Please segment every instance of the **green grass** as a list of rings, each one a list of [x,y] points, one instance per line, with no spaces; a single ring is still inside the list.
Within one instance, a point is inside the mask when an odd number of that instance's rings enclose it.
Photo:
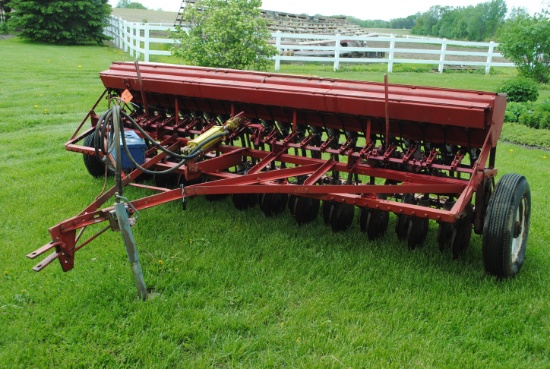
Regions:
[[[191,199],[184,213],[176,202],[142,212],[134,231],[146,280],[159,296],[144,303],[138,300],[120,234],[109,232],[77,253],[75,269],[64,274],[57,263],[37,274],[30,269],[35,263],[24,256],[49,240],[47,228],[79,212],[99,193],[103,181],[89,177],[79,155],[63,151],[63,144],[103,90],[97,73],[108,68],[111,61],[129,58],[118,51],[103,47],[63,47],[33,44],[14,39],[0,41],[0,191],[0,368],[165,368],[172,367],[283,368],[550,368],[549,252],[550,232],[547,228],[549,152],[502,143],[497,156],[500,173],[515,172],[525,174],[530,182],[533,199],[532,223],[526,262],[518,277],[501,283],[483,273],[480,237],[475,235],[466,256],[457,262],[437,249],[435,223],[424,248],[412,252],[390,231],[382,239],[370,243],[355,223],[347,233],[334,234],[319,220],[299,228],[289,215],[266,219],[257,208],[242,213],[234,209],[230,200],[210,203],[201,198]],[[407,83],[414,80],[444,87],[487,87],[500,76],[397,73],[390,76],[393,83]],[[338,77],[351,78],[375,76],[369,74],[337,72]],[[145,193],[135,189],[125,192],[132,199]]]

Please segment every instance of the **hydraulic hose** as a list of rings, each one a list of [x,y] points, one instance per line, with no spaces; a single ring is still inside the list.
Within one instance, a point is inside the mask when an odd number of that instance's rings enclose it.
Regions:
[[[229,134],[227,131],[212,136],[194,147],[192,151],[186,155],[182,155],[167,149],[158,143],[136,122],[128,114],[121,110],[120,105],[116,104],[112,108],[102,113],[96,126],[94,133],[98,139],[93,141],[96,155],[103,163],[106,163],[108,154],[114,150],[116,151],[117,167],[116,172],[119,176],[121,171],[120,154],[120,144],[115,144],[121,141],[127,156],[134,166],[144,173],[149,175],[166,174],[172,173],[184,165],[187,161],[195,158],[203,152],[201,149],[216,140]],[[124,125],[120,123],[123,117],[136,129],[143,135],[144,139],[158,149],[172,157],[180,160],[175,166],[167,170],[157,171],[149,170],[136,161],[129,150],[124,132]],[[105,142],[107,142],[107,150],[105,147]]]

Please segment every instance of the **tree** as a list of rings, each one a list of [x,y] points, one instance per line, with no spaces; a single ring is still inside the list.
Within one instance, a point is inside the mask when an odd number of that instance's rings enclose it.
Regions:
[[[450,11],[451,7],[432,6],[428,11],[419,15],[413,28],[411,33],[415,34],[437,36],[438,30],[439,29],[438,24],[442,18],[444,14]]]
[[[391,19],[389,22],[389,28],[400,29],[411,29],[415,26],[416,21],[420,15],[420,13],[416,13],[405,18],[401,18]]]
[[[136,9],[148,10],[147,9],[144,5],[140,4],[142,3],[127,0],[119,0],[119,1],[116,6],[116,8]]]
[[[21,37],[35,41],[60,44],[79,44],[93,42],[100,43],[107,39],[102,30],[107,25],[107,19],[111,12],[111,8],[107,0],[91,0],[63,1],[47,0],[43,1],[13,0],[9,4],[14,10],[10,24],[22,30]]]
[[[516,64],[520,75],[526,77],[531,78],[541,83],[547,83],[550,79],[550,23],[549,18],[550,12],[546,10],[533,16],[524,11],[516,10],[513,15],[505,24],[501,31],[499,39],[500,43],[499,48],[502,54]]]
[[[463,7],[433,6],[427,12],[419,14],[412,29],[413,34],[427,35],[431,36],[458,39],[467,39],[473,41],[481,41],[493,38],[498,30],[504,23],[507,8],[504,0],[493,0],[473,6]]]
[[[10,7],[10,0],[0,0],[0,23],[3,23],[8,21],[10,17],[11,8]]]
[[[268,30],[266,22],[261,16],[261,0],[199,0],[193,5],[188,3],[182,14],[183,22],[189,26],[188,31],[179,28],[173,33],[173,37],[179,40],[181,44],[176,44],[172,49],[173,55],[183,58],[185,62],[193,65],[225,68],[266,70],[270,62],[270,58],[276,54],[277,49],[267,43],[271,36]]]

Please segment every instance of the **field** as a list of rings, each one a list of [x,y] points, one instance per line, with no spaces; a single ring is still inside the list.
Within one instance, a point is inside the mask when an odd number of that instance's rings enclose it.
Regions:
[[[433,223],[424,248],[410,252],[391,230],[381,239],[370,243],[355,223],[346,233],[333,234],[320,220],[299,227],[288,214],[268,219],[256,208],[242,213],[234,209],[230,200],[212,203],[200,198],[192,199],[184,212],[176,202],[142,212],[134,231],[147,284],[157,296],[145,302],[138,300],[120,233],[108,232],[76,254],[75,269],[65,274],[56,262],[39,274],[31,270],[35,263],[24,256],[49,240],[47,228],[79,212],[99,194],[104,180],[90,178],[79,155],[64,151],[63,146],[103,90],[97,73],[108,68],[112,61],[130,59],[126,54],[108,47],[65,47],[28,43],[16,38],[0,40],[0,196],[0,368],[458,368],[550,368],[550,252],[550,231],[545,225],[550,201],[548,196],[549,152],[501,142],[497,157],[500,175],[513,171],[528,176],[533,196],[532,224],[525,266],[516,278],[501,282],[484,274],[481,258],[481,237],[475,236],[465,256],[457,261],[437,249],[437,227]],[[412,73],[392,73],[391,82],[492,90],[509,75]],[[382,80],[380,71],[344,70],[336,73],[320,67],[285,66],[285,71],[349,78]],[[125,194],[130,198],[147,194],[134,188]]]

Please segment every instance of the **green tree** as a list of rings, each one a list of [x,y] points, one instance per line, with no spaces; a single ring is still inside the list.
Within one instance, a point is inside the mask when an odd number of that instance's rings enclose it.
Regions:
[[[550,26],[549,15],[549,9],[531,16],[524,11],[515,11],[512,17],[505,24],[501,31],[499,39],[500,43],[499,48],[502,54],[516,64],[519,74],[522,76],[530,78],[542,83],[547,83],[550,79]]]
[[[119,0],[119,1],[116,6],[116,8],[136,9],[140,9],[144,10],[148,9],[145,6],[138,2],[126,0]]]
[[[42,1],[12,0],[9,5],[15,10],[12,14],[10,24],[22,30],[21,37],[35,41],[60,44],[79,44],[93,42],[101,43],[108,38],[103,33],[103,29],[107,23],[111,10],[108,0],[90,0],[64,1],[46,0]]]
[[[270,58],[276,54],[276,48],[268,44],[271,35],[268,30],[265,20],[261,16],[261,0],[198,0],[194,5],[188,4],[182,14],[183,22],[189,26],[189,31],[179,28],[171,36],[181,41],[180,45],[176,44],[172,49],[172,54],[182,58],[185,62],[193,65],[225,68],[266,70],[271,62]]]
[[[496,35],[497,31],[504,23],[507,11],[507,7],[504,0],[493,0],[491,1],[478,4],[465,14],[466,16],[468,27],[467,29],[468,33],[467,38],[472,41],[481,41],[492,38]]]
[[[389,28],[400,29],[412,29],[414,26],[418,17],[420,16],[420,13],[416,13],[405,18],[398,18],[392,19],[388,22],[389,24]]]
[[[439,26],[438,25],[445,13],[447,13],[450,9],[450,7],[432,6],[428,11],[419,15],[413,28],[412,31],[413,34],[425,35],[436,36],[438,35]]]
[[[412,33],[416,34],[458,39],[467,39],[473,41],[481,41],[493,38],[498,30],[504,23],[507,10],[506,4],[504,0],[493,0],[473,6],[463,7],[433,6],[427,12],[419,14],[416,19],[415,25],[412,29]]]
[[[9,20],[9,16],[11,11],[10,4],[10,0],[0,0],[0,22],[6,22]]]

